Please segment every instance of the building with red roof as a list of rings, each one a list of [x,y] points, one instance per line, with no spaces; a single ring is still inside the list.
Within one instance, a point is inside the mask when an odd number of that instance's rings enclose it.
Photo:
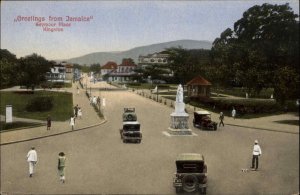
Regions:
[[[101,68],[101,75],[103,76],[117,69],[118,65],[114,62],[112,61],[107,62],[105,65],[104,64]]]
[[[117,66],[117,68],[109,73],[108,74],[108,79],[109,81],[120,82],[128,82],[132,81],[133,76],[137,75],[136,74],[134,71],[137,66],[132,59],[128,58],[129,59],[123,59],[121,64]]]
[[[187,88],[187,93],[188,97],[193,98],[210,97],[210,89],[212,85],[211,83],[202,77],[200,76],[198,76],[194,78],[186,84]]]

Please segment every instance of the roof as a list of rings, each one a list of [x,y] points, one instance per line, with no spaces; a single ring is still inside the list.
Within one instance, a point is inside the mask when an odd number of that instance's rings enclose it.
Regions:
[[[122,63],[118,66],[136,66],[136,64],[134,64],[134,62],[132,60],[128,59],[123,59]]]
[[[206,111],[196,111],[194,112],[200,115],[205,115],[212,114],[210,112]]]
[[[183,153],[178,155],[176,160],[179,161],[185,161],[189,160],[194,161],[204,161],[204,158],[202,154],[194,153]]]
[[[73,66],[73,64],[66,64],[65,67],[68,68],[72,68]]]
[[[194,78],[185,85],[213,85],[208,81],[203,78],[204,77],[199,76],[198,76]]]
[[[117,64],[114,62],[110,61],[106,63],[106,64],[101,67],[101,69],[116,69],[117,68]]]

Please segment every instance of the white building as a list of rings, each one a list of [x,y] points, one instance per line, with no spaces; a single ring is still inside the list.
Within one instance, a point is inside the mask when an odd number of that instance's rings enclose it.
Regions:
[[[122,63],[121,64],[117,66],[117,69],[109,73],[108,74],[108,81],[119,82],[129,82],[133,81],[133,76],[137,75],[136,74],[134,71],[137,66],[132,60],[128,59],[123,59]]]
[[[50,72],[47,72],[46,75],[47,80],[53,82],[64,82],[66,78],[65,75],[66,69],[65,71],[65,66],[61,64],[57,64],[59,65],[56,65],[52,67],[51,66]]]
[[[138,65],[139,67],[144,69],[145,67],[153,65],[167,65],[168,63],[169,54],[163,53],[165,52],[159,52],[161,53],[157,53],[149,54],[145,56],[140,55],[138,59]]]

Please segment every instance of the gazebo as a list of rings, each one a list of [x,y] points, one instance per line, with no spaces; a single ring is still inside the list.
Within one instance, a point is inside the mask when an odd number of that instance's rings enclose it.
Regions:
[[[212,84],[208,81],[202,77],[200,76],[198,76],[194,78],[186,84],[187,88],[187,93],[188,97],[193,98],[206,98],[210,97],[210,88]]]

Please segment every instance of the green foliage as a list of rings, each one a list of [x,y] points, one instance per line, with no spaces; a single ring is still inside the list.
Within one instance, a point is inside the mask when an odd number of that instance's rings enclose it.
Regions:
[[[19,59],[19,71],[20,84],[25,86],[28,88],[32,87],[33,90],[35,86],[36,86],[45,81],[46,81],[45,74],[50,71],[50,67],[53,65],[52,62],[47,61],[45,58],[36,54],[32,54],[32,55]]]
[[[216,72],[215,74],[211,71],[215,78],[217,78],[218,82],[227,85],[233,81],[236,83],[240,83],[247,88],[247,92],[258,94],[263,88],[274,87],[275,92],[274,97],[279,102],[283,104],[287,97],[291,94],[299,93],[299,87],[291,89],[297,84],[299,84],[299,74],[298,70],[299,66],[299,24],[295,19],[299,16],[291,10],[288,4],[280,5],[265,4],[259,6],[257,5],[250,8],[244,13],[241,19],[234,23],[234,29],[227,29],[214,41],[212,51],[212,60],[213,68]],[[222,71],[222,74],[219,74],[218,69]],[[294,79],[283,79],[292,77]],[[287,68],[291,71],[286,71]]]
[[[6,105],[13,105],[13,116],[24,118],[28,118],[41,120],[45,120],[49,114],[50,116],[51,114],[52,120],[64,121],[69,119],[69,118],[73,113],[73,105],[72,94],[68,93],[48,91],[37,91],[33,94],[26,91],[6,92],[0,92],[1,98],[1,115],[5,115],[5,109]],[[38,97],[49,97],[53,98],[53,105],[52,109],[48,111],[38,112],[27,112],[26,107],[27,103]]]
[[[28,128],[41,126],[45,125],[43,123],[39,123],[27,122],[23,122],[17,121],[15,122],[9,123],[1,122],[0,125],[0,129],[1,131],[6,130],[11,130]]]
[[[37,97],[32,99],[27,103],[26,107],[26,111],[31,112],[39,112],[48,111],[52,109],[53,105],[53,98],[51,97]]]
[[[18,78],[16,73],[18,72],[18,62],[16,56],[5,49],[0,49],[0,72],[1,72],[0,76],[1,88],[4,88],[11,87],[17,84]]]
[[[173,47],[167,49],[166,52],[170,55],[169,59],[170,63],[170,69],[174,72],[175,82],[184,84],[188,82],[190,80],[199,75],[200,73],[205,76],[206,69],[205,67],[209,65],[210,59],[210,52],[209,50],[199,49],[195,49],[189,50],[179,47],[175,48]]]
[[[95,63],[97,64],[92,64],[90,67],[90,71],[95,73],[99,73],[101,71],[101,67],[99,63]]]

